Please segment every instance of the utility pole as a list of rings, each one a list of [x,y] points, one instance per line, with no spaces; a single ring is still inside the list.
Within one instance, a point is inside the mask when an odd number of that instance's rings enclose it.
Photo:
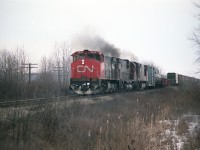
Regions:
[[[31,71],[31,69],[35,68],[39,68],[35,66],[39,64],[33,64],[29,63],[27,64],[22,64],[25,66],[22,68],[27,68],[28,69],[28,73],[29,85],[31,82],[31,76],[34,75]],[[36,74],[35,73],[35,75],[36,75]]]
[[[60,67],[60,62],[58,62],[58,66],[56,67],[52,67],[56,69],[52,71],[57,71],[57,75],[54,76],[58,76],[58,81],[60,88],[61,86],[61,71],[63,71],[62,68],[64,67]],[[63,76],[63,75],[62,74],[62,76]]]

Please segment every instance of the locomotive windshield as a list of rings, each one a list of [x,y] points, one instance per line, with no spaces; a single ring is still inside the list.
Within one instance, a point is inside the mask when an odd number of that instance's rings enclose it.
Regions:
[[[73,56],[73,61],[75,61],[79,59],[83,59],[87,58],[90,59],[94,59],[98,61],[102,61],[104,59],[101,57],[104,57],[100,55],[95,53],[79,53]]]
[[[85,58],[85,54],[82,53],[78,53],[80,54],[76,54],[73,58],[73,61],[75,61],[79,59],[84,59]]]
[[[94,54],[90,53],[87,55],[89,59],[94,59],[100,61],[101,59],[99,54]]]

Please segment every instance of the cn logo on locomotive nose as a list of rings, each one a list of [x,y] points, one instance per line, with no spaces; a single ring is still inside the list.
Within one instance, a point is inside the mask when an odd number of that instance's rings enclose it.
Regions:
[[[87,67],[89,66],[78,65],[77,68],[77,72],[86,72],[87,69],[89,71],[92,72],[94,71],[94,66],[92,64],[92,68]]]

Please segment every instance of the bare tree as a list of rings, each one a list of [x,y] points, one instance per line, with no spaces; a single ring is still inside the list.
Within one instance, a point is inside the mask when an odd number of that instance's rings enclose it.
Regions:
[[[68,44],[65,42],[56,42],[54,46],[54,52],[50,58],[44,57],[42,59],[39,65],[40,70],[38,73],[37,84],[35,92],[34,97],[43,97],[58,96],[65,94],[67,90],[67,88],[69,84],[69,80],[70,74],[69,75],[70,65],[70,50]]]
[[[16,86],[16,81],[14,84],[14,80],[16,79],[17,66],[16,65],[16,58],[15,60],[13,56],[9,51],[5,50],[2,50],[0,53],[0,62],[1,68],[0,66],[1,81],[0,79],[1,85],[0,83],[1,87],[0,86],[1,90],[1,97],[5,98],[3,99],[8,99],[8,97],[12,96],[13,92],[11,94],[12,88]]]
[[[18,48],[14,51],[9,51],[5,49],[0,51],[0,92],[1,90],[0,95],[1,99],[5,99],[3,100],[9,99],[13,99],[20,98],[23,93],[23,89],[25,79],[24,75],[25,71],[23,67],[22,69],[22,64],[24,63],[26,59],[26,55],[23,49]]]
[[[196,48],[196,51],[197,57],[195,61],[198,65],[199,67],[196,73],[198,73],[199,75],[200,71],[200,2],[196,2],[195,0],[194,5],[196,7],[197,11],[197,15],[195,17],[199,23],[198,23],[197,27],[195,27],[193,31],[191,36],[189,38],[194,44]]]
[[[54,77],[53,70],[53,63],[52,59],[48,59],[45,57],[43,57],[41,61],[40,66],[41,69],[39,73],[38,74],[38,78],[37,82],[38,81],[36,89],[36,91],[35,95],[39,97],[46,97],[55,96],[58,85],[58,84],[55,79]]]
[[[24,48],[17,47],[13,53],[15,58],[16,58],[17,72],[17,83],[20,94],[20,98],[25,97],[26,93],[26,68],[23,67],[23,66],[28,60],[28,56],[25,52]]]
[[[69,84],[70,72],[70,66],[71,58],[70,60],[71,50],[68,44],[69,43],[63,42],[59,42],[61,43],[56,42],[54,48],[55,51],[53,57],[53,69],[57,78],[58,82],[60,86],[60,89],[66,89],[66,86],[67,88]]]

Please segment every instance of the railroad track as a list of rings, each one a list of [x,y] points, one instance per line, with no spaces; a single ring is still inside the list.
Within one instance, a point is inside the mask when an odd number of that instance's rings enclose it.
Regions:
[[[0,102],[0,108],[9,107],[14,107],[34,105],[49,103],[58,102],[68,101],[77,100],[82,100],[82,101],[86,99],[92,99],[94,100],[96,98],[106,98],[108,96],[120,95],[125,94],[132,93],[130,92],[122,92],[118,93],[107,93],[99,95],[87,95],[83,96],[77,95],[72,95],[56,97],[39,98],[31,99],[20,100],[10,101],[6,101]],[[141,93],[152,92],[156,90],[154,89],[153,90],[149,90],[139,91],[133,92],[136,93]],[[159,89],[155,89],[157,90]]]
[[[47,103],[54,102],[59,99],[60,100],[65,99],[69,96],[62,96],[60,97],[52,97],[42,98],[28,99],[22,100],[8,101],[0,102],[0,108],[5,107],[11,107],[24,106],[38,104],[43,104]]]

